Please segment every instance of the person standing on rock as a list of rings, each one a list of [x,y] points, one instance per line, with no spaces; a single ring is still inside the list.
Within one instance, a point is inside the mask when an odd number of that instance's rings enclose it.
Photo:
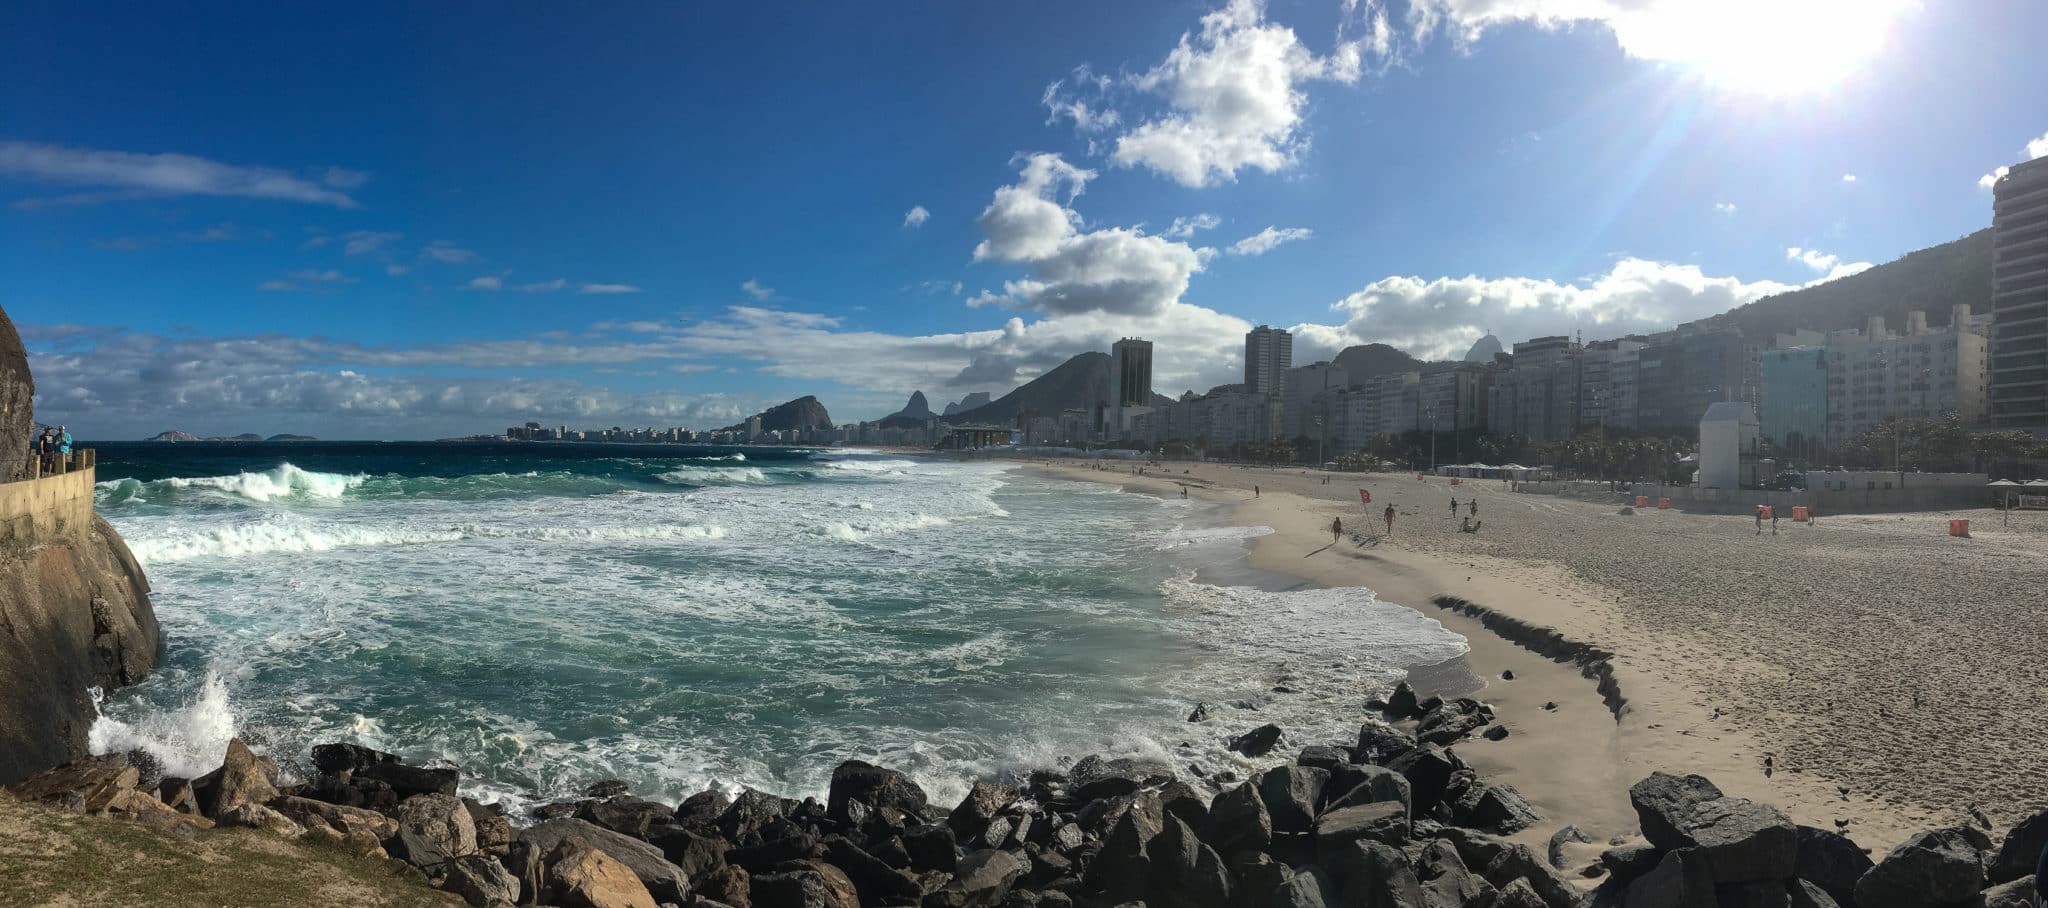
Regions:
[[[1383,514],[1387,535],[1391,536],[1396,514],[1395,508],[1390,502],[1384,510]]]

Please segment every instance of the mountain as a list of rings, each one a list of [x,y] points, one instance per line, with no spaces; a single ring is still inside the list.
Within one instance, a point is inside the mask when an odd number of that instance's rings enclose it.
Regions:
[[[1355,384],[1367,377],[1420,370],[1426,363],[1382,342],[1349,347],[1338,353],[1332,362],[1344,369],[1348,381]]]
[[[269,437],[266,441],[271,442],[302,442],[317,441],[318,439],[314,436],[291,434],[277,434]]]
[[[948,417],[986,405],[991,402],[991,395],[987,392],[974,392],[963,397],[960,401],[953,403],[948,403],[943,410],[942,415]]]
[[[1056,418],[1063,409],[1088,407],[1107,402],[1111,396],[1112,357],[1102,352],[1087,352],[1075,356],[1051,370],[986,405],[958,411],[951,418],[958,422],[1011,424],[1020,413],[1029,412],[1036,416]]]
[[[179,430],[168,430],[145,440],[151,442],[192,442],[201,440],[196,436]]]
[[[777,431],[817,429],[830,429],[833,425],[824,406],[813,396],[807,395],[770,408],[757,415],[761,418],[763,431]],[[724,431],[744,431],[747,427],[746,420],[728,428]]]
[[[1977,315],[1989,314],[1992,289],[1992,229],[1986,228],[1951,242],[1912,252],[1894,261],[1847,277],[1761,299],[1711,319],[1712,323],[1739,327],[1750,343],[1768,343],[1773,335],[1801,328],[1823,331],[1863,327],[1868,316],[1884,316],[1888,328],[1900,329],[1909,310],[1925,311],[1930,328],[1948,324],[1952,305],[1966,302]]]
[[[234,436],[221,438],[211,438],[207,440],[229,441],[238,442],[259,442],[264,441],[264,437],[255,433],[245,433]]]
[[[929,408],[927,399],[921,391],[914,391],[904,408],[880,420],[881,426],[885,428],[913,428],[921,426],[936,415]]]

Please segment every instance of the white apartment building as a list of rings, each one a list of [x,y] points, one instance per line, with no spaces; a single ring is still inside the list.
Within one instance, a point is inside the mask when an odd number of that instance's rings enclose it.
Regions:
[[[1929,330],[1924,312],[1909,312],[1903,333],[1887,331],[1883,317],[1870,317],[1864,330],[1832,331],[1827,338],[1827,445],[1839,448],[1889,417],[1924,418],[1954,412],[1967,425],[1983,423],[1988,411],[1988,317],[1973,316],[1969,305],[1954,306],[1950,327]]]

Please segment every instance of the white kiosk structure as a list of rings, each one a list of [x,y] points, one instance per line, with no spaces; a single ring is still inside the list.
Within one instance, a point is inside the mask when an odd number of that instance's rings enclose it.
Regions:
[[[1732,490],[1741,488],[1745,463],[1754,463],[1759,453],[1759,422],[1750,403],[1729,401],[1715,403],[1709,406],[1699,425],[1700,446],[1698,464],[1700,488],[1725,489]]]

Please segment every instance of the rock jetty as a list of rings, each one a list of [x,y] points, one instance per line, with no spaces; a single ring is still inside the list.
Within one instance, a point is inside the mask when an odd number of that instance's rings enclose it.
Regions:
[[[2048,838],[2048,811],[2017,826],[1998,844],[1980,827],[1962,826],[1923,832],[1876,860],[1840,833],[1797,825],[1770,805],[1727,796],[1704,777],[1651,774],[1630,789],[1642,834],[1597,844],[1571,826],[1551,834],[1547,854],[1507,837],[1534,828],[1542,819],[1512,786],[1485,782],[1455,753],[1494,721],[1490,707],[1471,699],[1421,700],[1403,684],[1350,742],[1303,745],[1294,758],[1245,778],[1145,759],[1091,756],[1015,779],[977,781],[957,805],[936,804],[903,773],[855,760],[837,766],[824,801],[707,789],[674,805],[637,796],[617,780],[595,782],[581,799],[551,803],[519,818],[460,795],[457,767],[407,765],[393,755],[339,742],[313,748],[309,780],[289,784],[273,762],[233,740],[219,770],[197,779],[164,778],[123,754],[90,757],[9,786],[14,797],[133,820],[189,836],[216,826],[241,826],[402,862],[432,884],[474,906],[553,905],[580,908],[1068,908],[1600,908],[1957,908],[2018,908],[2030,904],[2032,860]],[[1236,736],[1242,751],[1279,748],[1285,731],[1263,726]]]

